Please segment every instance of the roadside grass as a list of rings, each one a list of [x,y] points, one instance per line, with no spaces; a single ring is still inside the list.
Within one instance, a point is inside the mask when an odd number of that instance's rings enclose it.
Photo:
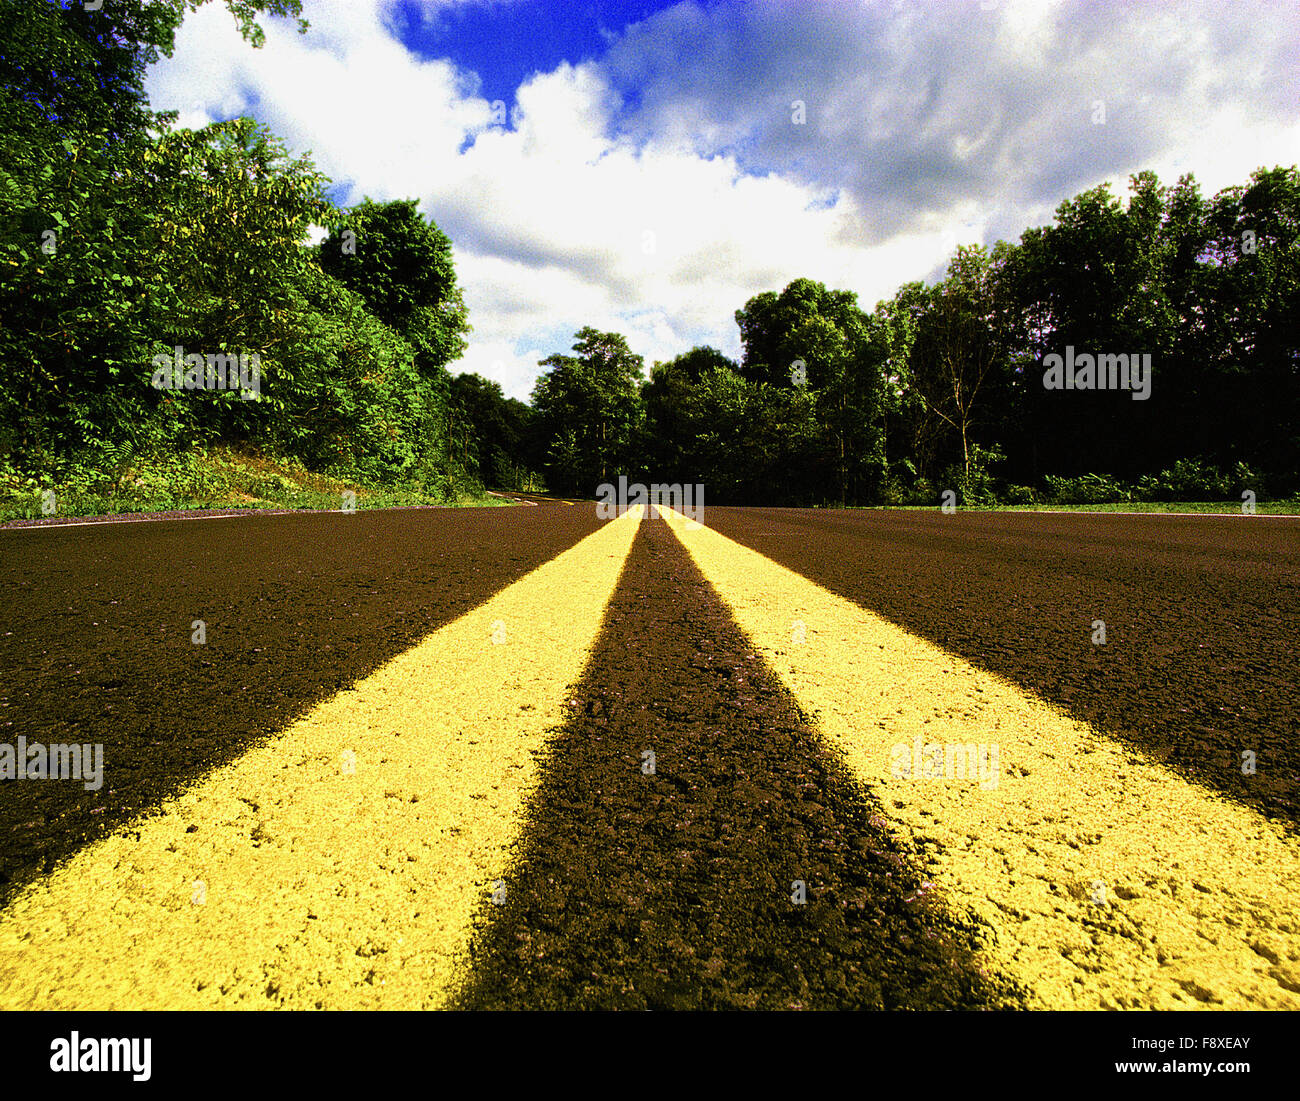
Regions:
[[[49,515],[68,517],[201,509],[276,509],[337,510],[343,507],[345,491],[354,492],[356,510],[432,505],[448,507],[507,506],[516,502],[486,494],[472,486],[436,485],[417,479],[391,485],[377,485],[310,472],[296,460],[268,457],[218,447],[138,461],[118,473],[80,469],[62,480],[38,480],[0,466],[0,522],[21,519],[41,519]],[[53,513],[47,507],[46,491],[53,491]]]
[[[1126,502],[1063,504],[1042,503],[1028,504],[960,505],[957,511],[1006,512],[1135,513],[1170,514],[1185,513],[1208,513],[1226,515],[1243,515],[1241,500],[1227,501],[1163,502]],[[1254,513],[1264,515],[1300,515],[1300,498],[1269,502],[1256,502]],[[903,505],[869,506],[871,510],[906,511],[940,511],[941,505]]]
[[[993,506],[994,511],[1138,512],[1145,513],[1210,513],[1228,515],[1244,515],[1241,500],[1229,501],[1175,502],[1127,502],[1056,505],[1047,504],[1027,505],[1005,505]],[[1254,507],[1255,514],[1282,515],[1300,515],[1300,500],[1284,500],[1273,502],[1257,502]]]

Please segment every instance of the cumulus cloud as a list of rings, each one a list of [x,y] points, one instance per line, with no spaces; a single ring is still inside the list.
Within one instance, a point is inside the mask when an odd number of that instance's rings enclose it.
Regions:
[[[1232,6],[1197,1],[1173,4],[1048,0],[859,5],[759,1],[707,11],[687,1],[631,27],[603,59],[615,88],[636,92],[638,103],[622,124],[641,139],[705,153],[721,148],[733,150],[747,170],[774,171],[805,184],[846,187],[864,213],[862,227],[869,242],[949,221],[972,201],[991,211],[1049,210],[1070,193],[1148,167],[1186,165],[1213,188],[1237,181],[1272,155],[1294,159],[1297,149],[1295,58],[1300,51],[1300,21],[1278,1],[1248,0]],[[796,103],[804,106],[806,123],[791,121]],[[1239,154],[1230,159],[1208,155],[1226,147]]]
[[[565,350],[582,324],[621,331],[647,360],[665,359],[702,341],[738,353],[732,313],[752,295],[805,275],[857,293],[868,308],[905,281],[933,275],[958,243],[1016,236],[1076,191],[1151,166],[1168,181],[1190,169],[1211,189],[1242,180],[1261,163],[1293,163],[1300,145],[1293,66],[1300,33],[1263,0],[1243,0],[1235,6],[1057,3],[837,4],[759,2],[703,8],[686,0],[612,36],[604,57],[536,74],[518,89],[505,126],[497,122],[476,77],[449,58],[420,58],[395,38],[387,5],[369,0],[306,0],[310,34],[299,37],[289,22],[269,21],[266,48],[251,51],[219,4],[205,6],[185,21],[174,57],[152,68],[148,88],[156,107],[181,109],[184,123],[250,112],[342,184],[343,202],[415,196],[453,241],[474,329],[462,368],[494,378],[513,396],[527,398],[544,355]]]

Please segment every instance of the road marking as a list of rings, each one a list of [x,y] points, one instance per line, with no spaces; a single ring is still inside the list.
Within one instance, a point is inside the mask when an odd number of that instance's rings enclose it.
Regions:
[[[537,779],[536,755],[565,716],[566,688],[579,679],[642,516],[640,508],[609,524],[307,714],[282,734],[207,777],[149,817],[89,847],[18,895],[0,916],[0,1009],[431,1008],[445,1004],[461,981],[472,917],[507,872],[503,861],[520,827],[520,812]]]
[[[682,514],[663,510],[669,523],[753,643],[894,821],[914,840],[944,903],[957,915],[974,914],[994,930],[985,950],[993,965],[1027,985],[1041,1008],[1300,1008],[1300,840],[1260,815],[1139,756],[993,674],[979,669],[708,528],[693,529]],[[996,788],[975,780],[895,776],[894,746],[904,746],[910,762],[920,744],[998,746]],[[965,761],[953,755],[954,774]]]
[[[57,522],[22,525],[0,525],[0,531],[29,531],[64,530],[72,527],[97,526],[111,524],[159,522],[169,520],[208,520],[233,519],[256,514],[254,513],[223,513],[215,515],[174,517],[165,516],[151,517],[147,520],[118,518],[102,520],[62,520]],[[267,513],[281,515],[290,514],[286,512]]]

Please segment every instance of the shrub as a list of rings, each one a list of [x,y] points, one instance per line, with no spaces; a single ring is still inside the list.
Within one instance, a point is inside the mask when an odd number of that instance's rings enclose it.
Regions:
[[[1119,480],[1109,475],[1091,473],[1072,478],[1051,476],[1045,478],[1049,498],[1053,503],[1068,504],[1088,504],[1126,502],[1132,499],[1130,490]]]
[[[1002,493],[1002,499],[1005,503],[1017,505],[1030,505],[1038,503],[1038,495],[1033,487],[1008,483]]]
[[[964,507],[993,505],[997,503],[993,467],[1005,457],[998,445],[987,448],[972,443],[970,450],[969,472],[960,464],[954,464],[946,468],[941,475],[941,485],[943,489],[955,489],[960,504]]]
[[[1263,488],[1261,476],[1246,464],[1238,462],[1230,475],[1199,459],[1183,459],[1156,475],[1146,475],[1139,479],[1137,490],[1138,499],[1146,501],[1171,501],[1222,500],[1239,497],[1242,490],[1251,489],[1260,494]]]

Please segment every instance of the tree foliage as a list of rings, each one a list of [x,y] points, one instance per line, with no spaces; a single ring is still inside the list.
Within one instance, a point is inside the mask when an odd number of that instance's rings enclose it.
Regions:
[[[542,445],[557,478],[572,491],[609,476],[612,453],[585,425],[616,420],[643,425],[620,469],[660,482],[703,482],[714,502],[789,504],[933,502],[949,487],[966,503],[1031,498],[1034,492],[1164,498],[1172,491],[1219,493],[1228,485],[1292,492],[1300,487],[1300,181],[1296,168],[1275,168],[1206,200],[1190,175],[1169,189],[1150,172],[1133,176],[1127,203],[1100,186],[1061,204],[1051,225],[1028,229],[1017,243],[958,247],[940,282],[907,284],[867,314],[852,293],[803,278],[753,297],[735,314],[743,354],[738,365],[713,348],[697,347],[655,367],[636,393],[605,387],[573,357],[552,356],[536,396]],[[1152,359],[1150,398],[1136,401],[1129,390],[1048,390],[1044,384],[1044,356],[1067,349]]]
[[[277,139],[250,119],[234,119],[190,131],[149,110],[141,82],[147,64],[170,51],[178,24],[203,0],[115,0],[96,11],[46,0],[0,0],[0,14],[13,31],[0,56],[0,341],[7,385],[0,389],[0,447],[8,464],[45,477],[73,466],[126,467],[135,456],[219,442],[300,459],[312,469],[385,481],[412,479],[442,490],[473,474],[474,460],[452,446],[449,365],[463,352],[468,324],[447,238],[408,201],[335,209],[324,195],[329,182],[306,157],[291,157]],[[156,389],[157,360],[179,352],[222,362],[228,356],[255,357],[260,373],[257,400],[233,390]],[[262,44],[259,14],[298,16],[298,0],[224,0],[252,47]],[[334,229],[320,249],[306,244],[317,225]],[[330,249],[350,230],[361,244],[354,252]]]
[[[370,312],[387,324],[416,349],[423,371],[431,376],[461,356],[466,346],[465,336],[470,330],[463,298],[456,281],[450,240],[433,224],[422,219],[415,200],[375,203],[368,199],[353,207],[335,226],[319,250],[322,269],[361,296]]]
[[[626,469],[633,460],[632,445],[639,433],[642,411],[638,393],[643,369],[643,358],[630,352],[625,337],[586,326],[577,333],[572,355],[554,354],[539,364],[550,369],[537,380],[532,396],[536,453],[551,488],[558,492],[595,496],[599,486]]]

